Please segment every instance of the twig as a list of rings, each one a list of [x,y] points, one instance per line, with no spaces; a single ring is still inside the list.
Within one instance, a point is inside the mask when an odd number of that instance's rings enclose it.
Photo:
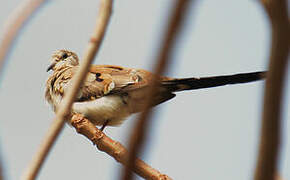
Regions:
[[[149,118],[151,113],[150,109],[153,98],[156,92],[156,88],[155,87],[159,86],[159,82],[157,77],[158,77],[164,72],[166,68],[169,63],[170,57],[172,50],[174,44],[178,33],[182,25],[183,20],[186,13],[186,11],[189,7],[192,1],[186,0],[177,0],[173,6],[172,12],[169,23],[165,31],[166,31],[159,54],[156,61],[157,62],[156,66],[154,70],[155,77],[151,83],[151,86],[148,91],[148,97],[144,111],[139,118],[136,125],[133,129],[130,140],[129,147],[129,158],[124,169],[122,177],[123,180],[128,180],[132,179],[132,173],[131,171],[133,168],[135,160],[139,153],[143,143],[146,136],[146,132],[148,131]]]
[[[3,169],[4,167],[3,166],[2,159],[0,159],[0,180],[4,180],[5,178],[4,177],[4,173]]]
[[[35,179],[47,155],[55,141],[60,132],[61,131],[65,121],[65,117],[70,113],[71,106],[82,83],[86,75],[90,65],[97,51],[98,51],[104,36],[105,31],[108,24],[112,9],[112,0],[101,0],[100,5],[99,13],[97,19],[95,29],[92,36],[90,43],[89,43],[83,59],[79,68],[73,80],[72,86],[69,89],[68,93],[62,101],[59,109],[54,120],[41,145],[33,160],[22,178],[26,180],[26,179],[30,180]]]
[[[125,164],[127,159],[128,159],[128,152],[124,146],[118,142],[111,139],[107,136],[101,131],[92,123],[90,121],[80,114],[76,114],[72,117],[71,122],[72,126],[75,127],[76,131],[81,134],[85,136],[95,144],[99,150],[104,152],[111,156],[118,162],[124,165]],[[133,171],[142,177],[146,179],[153,180],[170,180],[170,178],[166,175],[162,174],[158,171],[139,159],[135,160]]]
[[[25,24],[32,16],[34,12],[36,12],[41,5],[44,4],[45,0],[26,0],[19,4],[12,12],[8,17],[6,20],[1,37],[0,48],[0,73],[1,75],[4,64],[5,59],[10,50],[13,43],[21,29]],[[0,161],[0,180],[4,180],[2,161]]]
[[[2,39],[0,43],[0,73],[2,72],[3,64],[4,66],[4,61],[16,37],[20,31],[20,30],[29,19],[32,15],[45,1],[46,0],[28,0],[24,1],[20,4],[18,6],[10,15],[7,19],[5,24],[4,27],[3,34],[1,35]]]
[[[279,149],[281,134],[281,129],[280,125],[281,113],[283,84],[285,77],[287,67],[289,50],[290,30],[288,17],[287,12],[287,5],[286,0],[261,0],[262,3],[270,19],[271,24],[272,28],[272,42],[268,76],[267,77],[264,98],[264,104],[262,118],[262,125],[260,143],[259,151],[254,180],[273,180],[277,171],[277,161],[279,153]]]

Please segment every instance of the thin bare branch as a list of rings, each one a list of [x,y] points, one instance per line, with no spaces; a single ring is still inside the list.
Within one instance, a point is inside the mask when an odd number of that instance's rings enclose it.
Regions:
[[[3,31],[1,36],[0,49],[0,73],[1,75],[4,64],[5,59],[11,48],[13,43],[21,29],[24,25],[32,16],[34,12],[36,12],[41,5],[44,4],[45,0],[26,0],[19,4],[12,12],[5,21]],[[0,161],[0,180],[4,179],[2,161]]]
[[[277,161],[279,153],[279,148],[281,136],[281,110],[283,93],[283,88],[288,61],[290,33],[289,21],[287,13],[287,5],[286,0],[261,0],[262,3],[270,19],[272,30],[272,42],[269,69],[267,76],[264,98],[264,104],[262,118],[262,124],[260,144],[254,180],[273,180],[277,171]]]
[[[62,129],[66,118],[65,118],[70,112],[70,110],[80,86],[81,86],[83,81],[86,76],[88,69],[90,65],[93,60],[96,53],[98,51],[102,41],[108,24],[112,9],[112,0],[101,0],[100,5],[99,13],[97,19],[95,28],[92,36],[80,65],[80,67],[74,77],[72,85],[69,88],[68,94],[64,98],[53,122],[44,139],[33,159],[27,170],[23,175],[22,179],[26,179],[30,180],[35,179],[47,155],[55,141]]]
[[[165,30],[165,34],[159,54],[156,60],[157,64],[154,70],[155,78],[151,83],[151,87],[148,91],[148,97],[146,104],[145,110],[138,119],[137,124],[133,129],[130,140],[129,147],[129,157],[128,162],[125,167],[123,172],[122,179],[127,180],[132,179],[132,170],[134,166],[135,159],[138,155],[141,149],[149,127],[149,123],[151,111],[150,112],[151,103],[156,92],[156,88],[159,84],[158,78],[165,70],[167,66],[171,62],[169,62],[172,50],[177,36],[180,29],[181,29],[183,20],[186,13],[186,11],[189,7],[192,1],[184,0],[177,0],[173,6],[171,14],[170,21],[168,25]]]
[[[45,1],[46,0],[27,0],[25,1],[24,1],[10,14],[5,23],[1,40],[0,45],[0,72],[1,74],[2,70],[4,64],[4,61],[13,43],[13,42],[20,31],[20,30],[29,19],[32,15]]]
[[[113,140],[107,136],[101,131],[92,123],[87,119],[83,116],[79,114],[77,114],[72,117],[71,122],[72,126],[75,127],[76,131],[81,134],[85,136],[95,144],[99,150],[104,152],[111,156],[118,162],[124,165],[125,164],[127,159],[128,159],[128,152],[124,146],[118,142]],[[150,180],[170,180],[171,178],[164,174],[162,174],[158,171],[139,159],[136,159],[133,169],[134,172],[144,178]]]
[[[4,180],[5,179],[4,176],[4,171],[3,170],[4,166],[3,168],[2,157],[0,160],[0,180]]]

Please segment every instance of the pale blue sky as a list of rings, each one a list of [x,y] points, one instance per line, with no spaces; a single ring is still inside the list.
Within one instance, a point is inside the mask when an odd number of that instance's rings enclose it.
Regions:
[[[214,179],[231,180],[246,180],[252,178],[256,159],[261,116],[264,81],[254,83],[178,93],[176,98],[155,108],[157,113],[154,117],[151,131],[143,159],[155,168],[175,179],[195,179],[210,180]],[[35,152],[50,124],[54,115],[44,99],[45,81],[49,75],[46,70],[50,56],[55,50],[63,48],[71,50],[82,56],[95,22],[99,1],[61,0],[52,0],[42,7],[21,32],[9,57],[4,75],[1,79],[0,92],[0,107],[1,111],[0,132],[3,159],[8,179],[18,179]],[[188,17],[181,37],[176,45],[169,75],[178,77],[207,76],[266,70],[270,44],[270,34],[268,21],[262,8],[257,1],[249,0],[234,1],[230,0],[208,0],[197,3]],[[147,1],[122,0],[115,1],[112,18],[104,42],[95,62],[99,64],[114,64],[129,67],[143,68],[150,70],[162,36],[171,0]],[[40,180],[59,179],[117,179],[121,166],[109,156],[99,151],[85,138],[77,134],[73,128],[66,126],[48,158],[39,176]],[[283,177],[290,180],[289,128],[289,83],[286,84],[283,117],[284,132],[280,168]],[[130,117],[122,126],[115,128],[108,127],[105,131],[109,136],[125,145],[136,117]],[[0,5],[0,31],[6,17],[21,0],[10,0]]]

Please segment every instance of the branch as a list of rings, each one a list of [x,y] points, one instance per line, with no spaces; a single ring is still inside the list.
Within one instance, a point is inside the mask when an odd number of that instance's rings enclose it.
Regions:
[[[44,4],[45,0],[26,0],[19,4],[12,12],[5,21],[3,31],[1,36],[0,49],[0,73],[1,75],[4,64],[5,59],[10,50],[13,43],[19,33],[21,29],[27,22],[43,3]],[[4,179],[2,161],[0,161],[0,180]]]
[[[36,10],[46,1],[44,0],[26,0],[19,4],[17,8],[14,9],[7,19],[4,26],[4,30],[2,36],[3,40],[2,38],[0,45],[0,73],[1,73],[4,63],[4,61],[16,37],[20,31],[20,30],[25,24]]]
[[[146,134],[148,130],[149,126],[148,126],[151,113],[150,109],[153,98],[156,92],[157,87],[160,83],[157,77],[159,77],[165,70],[169,62],[171,54],[177,35],[183,24],[182,23],[186,13],[186,11],[189,7],[192,1],[186,0],[179,0],[175,1],[171,14],[170,21],[168,25],[165,30],[165,34],[159,54],[156,60],[157,63],[154,71],[155,78],[152,80],[150,88],[148,90],[148,96],[149,98],[145,100],[146,104],[144,111],[140,116],[135,127],[133,129],[130,140],[129,147],[129,158],[123,171],[122,179],[127,180],[132,179],[132,171],[135,160],[139,153],[145,140]]]
[[[261,1],[270,19],[272,30],[272,40],[270,60],[264,96],[264,104],[262,118],[262,125],[260,142],[258,159],[257,160],[255,175],[254,180],[273,180],[277,171],[277,160],[279,152],[279,148],[281,135],[280,119],[281,113],[283,84],[285,77],[288,62],[290,33],[289,22],[287,12],[287,5],[286,0],[263,0]]]
[[[27,179],[31,180],[35,179],[47,155],[55,141],[62,129],[65,121],[65,117],[69,114],[73,102],[84,79],[85,78],[90,65],[96,53],[99,49],[105,33],[111,13],[112,7],[112,0],[101,0],[99,12],[94,32],[86,50],[83,60],[81,62],[80,67],[77,72],[73,79],[72,86],[69,87],[68,94],[64,96],[64,98],[61,103],[60,107],[53,122],[42,143],[39,148],[39,149],[25,173],[22,178],[26,180]]]
[[[81,134],[85,136],[95,144],[99,150],[104,152],[111,156],[118,162],[124,165],[126,162],[128,158],[128,152],[124,146],[118,142],[111,139],[107,136],[101,131],[92,123],[87,119],[83,116],[79,114],[77,114],[72,117],[71,122],[72,126],[75,127],[76,131]],[[136,159],[133,170],[135,173],[146,179],[153,180],[168,180],[172,179],[170,178],[166,175],[160,173],[160,172],[146,164],[146,163],[139,159]]]
[[[4,170],[3,172],[4,168],[3,170],[4,166],[3,168],[3,162],[1,158],[0,161],[0,180],[4,180],[5,178],[4,179],[5,175],[4,177]]]

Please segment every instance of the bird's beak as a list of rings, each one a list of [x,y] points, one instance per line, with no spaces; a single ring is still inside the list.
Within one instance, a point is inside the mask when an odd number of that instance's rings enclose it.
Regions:
[[[56,63],[55,59],[49,66],[47,69],[47,72],[53,69],[56,64]]]

